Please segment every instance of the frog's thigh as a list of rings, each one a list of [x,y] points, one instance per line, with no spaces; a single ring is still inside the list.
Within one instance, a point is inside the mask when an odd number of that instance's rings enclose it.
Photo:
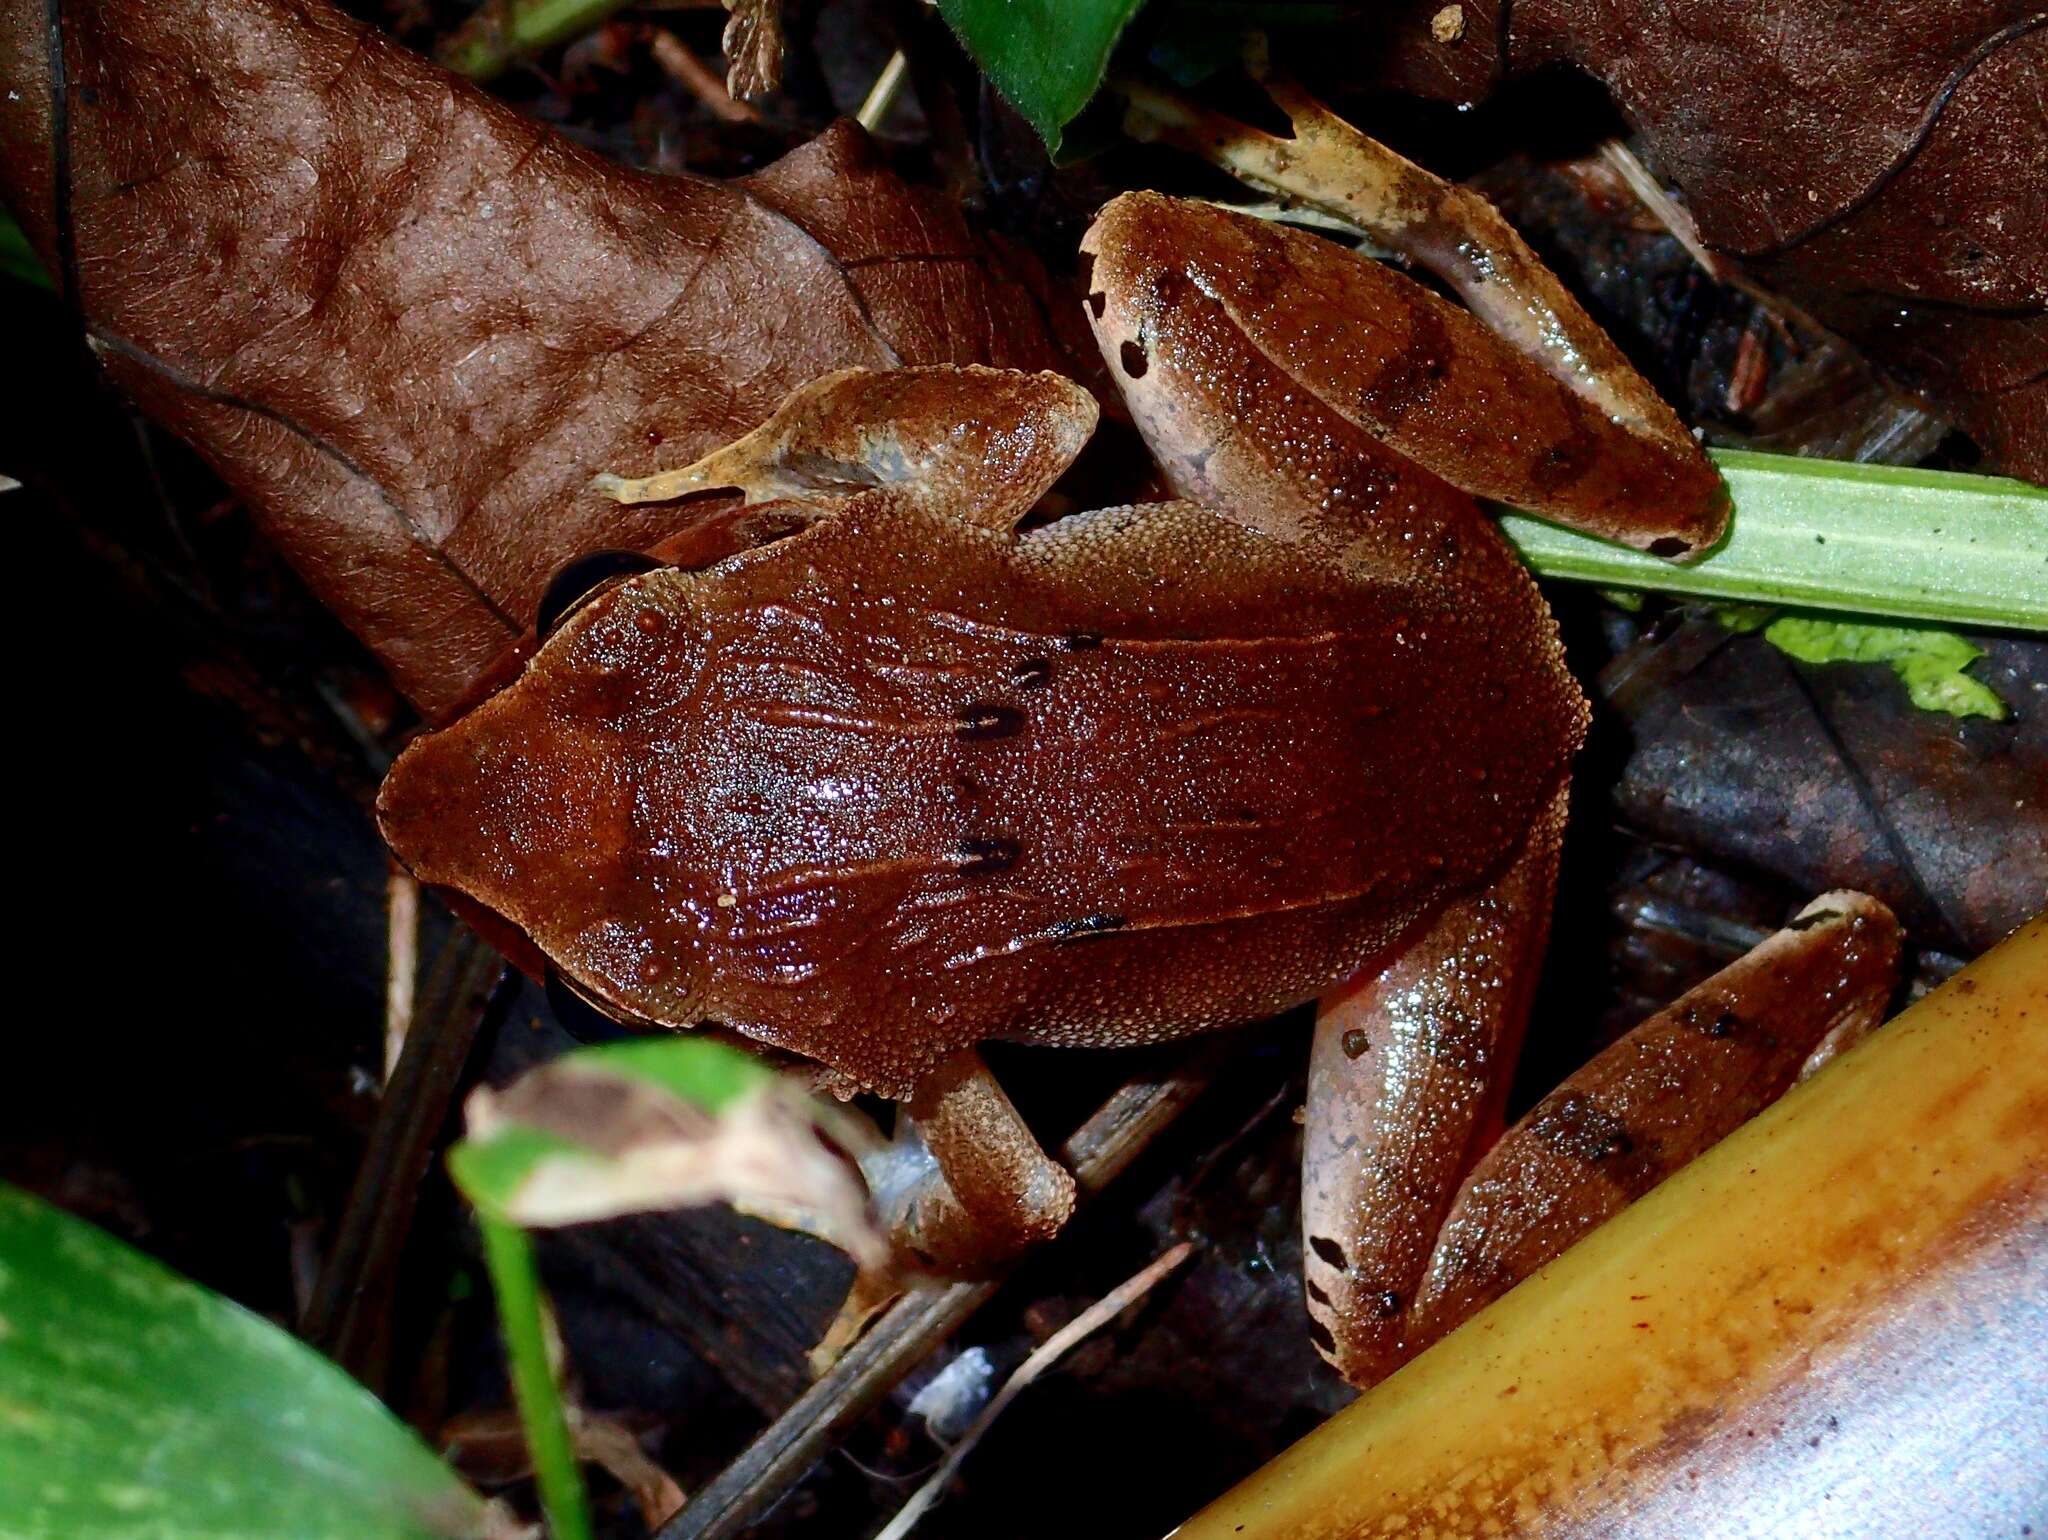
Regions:
[[[1408,1355],[1406,1316],[1459,1182],[1497,1133],[1546,940],[1567,794],[1563,789],[1533,828],[1521,854],[1490,889],[1449,905],[1393,963],[1326,996],[1319,1010],[1311,1058],[1303,1171],[1304,1281],[1315,1344],[1347,1378],[1360,1385],[1377,1380]]]
[[[970,1048],[955,1055],[919,1085],[907,1108],[937,1166],[914,1191],[904,1209],[897,1239],[904,1247],[948,1270],[972,1270],[1002,1261],[1054,1235],[1070,1216],[1075,1202],[1075,1180],[1067,1170],[1045,1154],[978,1053]]]
[[[1371,483],[1327,462],[1333,421],[1468,493],[1521,506],[1604,537],[1674,556],[1712,544],[1725,525],[1726,499],[1718,474],[1644,380],[1629,374],[1626,391],[1655,416],[1655,426],[1623,423],[1499,338],[1474,317],[1398,273],[1316,236],[1155,194],[1134,194],[1110,203],[1082,243],[1094,255],[1090,301],[1094,330],[1119,386],[1178,494],[1225,509],[1245,494],[1232,486],[1231,442],[1241,436],[1286,474],[1312,475],[1311,519],[1342,491],[1357,499]],[[1389,509],[1407,505],[1406,493],[1383,500]]]

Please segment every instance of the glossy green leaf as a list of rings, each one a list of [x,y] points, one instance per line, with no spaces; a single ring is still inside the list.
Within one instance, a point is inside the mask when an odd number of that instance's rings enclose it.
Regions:
[[[485,1534],[483,1502],[366,1389],[285,1332],[63,1212],[0,1184],[0,1536],[7,1540],[156,1540],[432,1540]]]
[[[940,12],[973,59],[1008,102],[1032,124],[1053,154],[1061,151],[1063,130],[1085,107],[1101,85],[1114,45],[1145,0],[937,0]]]

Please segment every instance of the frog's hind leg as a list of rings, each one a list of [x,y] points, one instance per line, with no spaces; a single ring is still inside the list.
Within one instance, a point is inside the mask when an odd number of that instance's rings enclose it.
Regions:
[[[822,514],[846,496],[887,486],[949,515],[991,528],[1008,529],[1025,515],[1079,453],[1097,424],[1097,404],[1084,388],[1058,375],[965,366],[936,366],[885,371],[849,369],[827,374],[792,393],[759,428],[690,465],[633,479],[608,472],[594,478],[593,489],[622,503],[661,502],[718,490],[738,489],[748,505],[786,501]]]
[[[1900,941],[1897,924],[1885,906],[1862,894],[1835,891],[1812,902],[1782,931],[1645,1022],[1582,1068],[1475,1160],[1436,1226],[1416,1237],[1389,1238],[1385,1220],[1369,1221],[1366,1238],[1338,1272],[1311,1239],[1311,1310],[1337,1345],[1326,1352],[1353,1383],[1371,1383],[1459,1324],[1754,1115],[1879,1020],[1895,986]],[[1354,1137],[1371,1172],[1349,1188],[1350,1212],[1371,1214],[1402,1178],[1386,1169],[1381,1152],[1430,1141],[1400,1123],[1428,1116],[1412,1098],[1402,1099],[1405,1076],[1397,1054],[1377,1067],[1377,1083],[1351,1090],[1351,1106],[1366,1109]],[[1426,1002],[1432,991],[1426,978],[1408,1002],[1395,1001],[1377,980],[1319,1027],[1318,1062],[1328,1059],[1323,1036],[1342,1031],[1400,1033],[1368,1010]],[[1310,1152],[1328,1162],[1343,1133],[1317,1114],[1311,1091]],[[1469,1006],[1473,981],[1452,975],[1434,995],[1442,1007]],[[1325,1198],[1307,1221],[1311,1237],[1339,1222]],[[1370,1286],[1396,1271],[1402,1280],[1374,1302]]]
[[[1088,302],[1097,339],[1117,383],[1177,492],[1227,514],[1238,501],[1236,462],[1249,455],[1263,465],[1277,453],[1314,493],[1303,506],[1312,516],[1366,490],[1324,463],[1329,430],[1302,409],[1311,404],[1450,485],[1664,556],[1694,555],[1715,543],[1726,526],[1727,498],[1718,474],[1667,407],[1614,355],[1658,424],[1650,433],[1572,387],[1549,359],[1512,347],[1473,315],[1403,275],[1317,236],[1154,193],[1129,193],[1110,202],[1083,240],[1093,258]],[[1398,509],[1411,500],[1405,488],[1382,505]]]
[[[1460,1181],[1497,1135],[1546,940],[1567,797],[1562,791],[1531,832],[1523,852],[1489,890],[1451,903],[1391,965],[1352,982],[1320,1003],[1311,1056],[1303,1171],[1304,1281],[1314,1343],[1347,1379],[1363,1384],[1381,1377],[1405,1356],[1407,1315]]]

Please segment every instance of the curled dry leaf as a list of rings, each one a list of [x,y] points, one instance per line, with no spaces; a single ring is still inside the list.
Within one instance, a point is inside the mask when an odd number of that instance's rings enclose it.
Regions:
[[[889,1247],[870,1210],[865,1186],[847,1146],[858,1144],[845,1122],[785,1079],[723,1044],[690,1038],[660,1038],[575,1052],[538,1067],[502,1089],[479,1087],[466,1102],[467,1137],[449,1157],[459,1184],[469,1199],[497,1219],[533,1229],[720,1202],[777,1225],[813,1234],[849,1253],[866,1270],[886,1267]]]
[[[723,0],[730,16],[723,34],[723,48],[728,64],[727,88],[735,98],[746,99],[764,95],[779,88],[786,44],[780,0]]]
[[[1738,0],[1589,7],[1560,0],[1474,0],[1461,6],[1463,28],[1448,40],[1431,31],[1440,0],[1404,0],[1374,10],[1355,57],[1382,82],[1464,103],[1486,97],[1503,78],[1564,60],[1602,80],[1638,127],[1657,167],[1683,189],[1704,241],[1869,350],[1902,381],[1927,393],[2011,473],[2048,481],[2048,157],[2040,82],[2048,70],[2048,17],[2034,0],[1880,0],[1846,10],[1830,0],[1793,0],[1764,7]]]
[[[1032,259],[973,234],[951,205],[896,178],[858,127],[844,123],[744,182],[655,177],[602,161],[318,0],[189,0],[60,7],[66,131],[53,135],[50,12],[29,0],[0,0],[0,190],[45,263],[75,290],[94,347],[113,379],[211,459],[321,598],[365,640],[429,717],[455,709],[515,653],[552,572],[590,548],[648,545],[674,531],[676,509],[622,510],[585,490],[598,469],[643,473],[687,463],[754,426],[793,388],[835,367],[947,362],[1074,370],[1050,331],[1048,289]]]

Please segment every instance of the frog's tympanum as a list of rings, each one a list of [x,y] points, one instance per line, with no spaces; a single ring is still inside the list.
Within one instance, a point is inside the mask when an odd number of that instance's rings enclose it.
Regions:
[[[941,1266],[1000,1256],[1058,1228],[1074,1195],[981,1064],[976,1045],[1127,1046],[1244,1022],[1319,998],[1308,1117],[1304,1256],[1315,1341],[1350,1378],[1376,1378],[1784,1089],[1808,1058],[1871,1024],[1888,991],[1896,932],[1879,905],[1840,894],[1637,1032],[1500,1137],[1500,1114],[1546,929],[1570,766],[1589,717],[1543,599],[1472,493],[1673,555],[1711,545],[1725,516],[1719,480],[1671,415],[1636,423],[1503,345],[1462,309],[1323,239],[1143,193],[1116,199],[1088,234],[1087,307],[1109,366],[1176,499],[1026,520],[1095,428],[1096,402],[1064,378],[961,368],[826,376],[744,440],[686,470],[605,485],[622,500],[739,487],[746,509],[719,559],[611,578],[551,629],[517,681],[401,756],[381,794],[382,828],[418,877],[457,891],[527,939],[581,996],[620,1020],[676,1029],[709,1022],[827,1067],[841,1084],[905,1100],[937,1169],[900,1215],[906,1245]]]

